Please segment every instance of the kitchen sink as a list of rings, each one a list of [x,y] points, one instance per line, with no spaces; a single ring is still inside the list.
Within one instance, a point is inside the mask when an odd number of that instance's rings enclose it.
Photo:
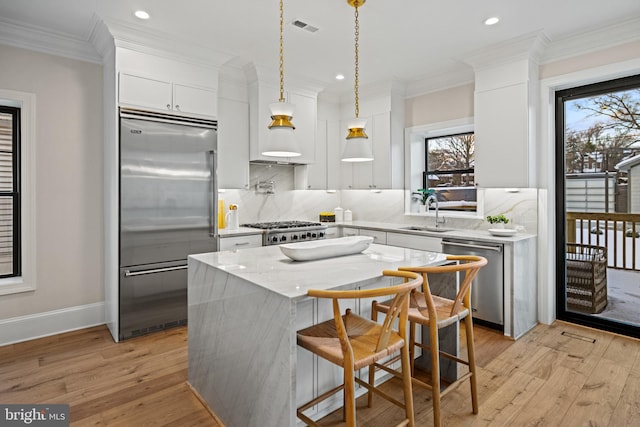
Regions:
[[[418,231],[439,232],[444,232],[451,231],[454,229],[445,227],[425,226],[409,226],[407,227],[400,228],[404,230]]]

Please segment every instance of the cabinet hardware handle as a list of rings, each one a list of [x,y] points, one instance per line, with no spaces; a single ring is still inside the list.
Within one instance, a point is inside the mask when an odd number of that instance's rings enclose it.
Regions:
[[[175,107],[177,109],[175,110],[180,110],[180,107],[177,103]]]
[[[171,107],[171,104],[167,104],[166,106],[168,110],[169,109],[170,111]]]
[[[234,244],[236,245],[234,246],[242,246],[247,245],[250,243],[248,242],[239,242]]]
[[[133,272],[129,270],[125,270],[124,273],[125,277],[129,277],[156,273],[167,272],[171,271],[187,269],[187,265],[182,265],[184,266],[180,266],[161,268],[148,270],[144,270]]]

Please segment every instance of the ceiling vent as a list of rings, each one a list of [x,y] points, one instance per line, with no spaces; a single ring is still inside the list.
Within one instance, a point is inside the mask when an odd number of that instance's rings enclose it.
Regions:
[[[318,32],[319,28],[315,27],[303,21],[298,19],[294,19],[291,23],[292,25],[296,27],[312,33]]]

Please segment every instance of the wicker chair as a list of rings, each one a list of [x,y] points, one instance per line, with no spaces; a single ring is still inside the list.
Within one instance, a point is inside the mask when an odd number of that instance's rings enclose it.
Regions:
[[[304,411],[341,390],[344,390],[344,416],[347,427],[356,427],[355,387],[356,383],[381,396],[404,409],[406,418],[398,425],[414,427],[414,418],[409,356],[409,352],[406,343],[406,326],[410,292],[422,284],[422,277],[418,274],[410,272],[383,270],[383,276],[403,278],[405,283],[383,288],[359,290],[309,290],[307,295],[318,298],[332,298],[334,318],[297,332],[298,345],[327,360],[343,368],[344,374],[344,383],[298,408],[297,416],[309,426],[320,426],[305,415]],[[400,402],[375,386],[372,379],[368,383],[357,377],[358,370],[364,367],[370,366],[396,352],[400,351],[402,355],[402,373],[404,396],[404,402]],[[341,316],[339,300],[360,298],[383,297],[394,296],[384,322],[380,324],[359,316],[348,309],[345,314]],[[397,330],[393,328],[397,322]]]
[[[601,313],[607,305],[607,251],[606,247],[573,243],[567,243],[566,248],[566,298],[567,310],[590,314]]]

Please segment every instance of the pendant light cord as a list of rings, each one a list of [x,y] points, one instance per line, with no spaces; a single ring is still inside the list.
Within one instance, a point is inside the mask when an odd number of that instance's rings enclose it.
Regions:
[[[284,95],[284,61],[283,38],[283,25],[284,21],[283,16],[283,0],[280,0],[280,22],[279,57],[280,65],[279,63],[280,81],[280,95],[279,102],[285,102]]]
[[[354,88],[355,96],[355,118],[359,118],[359,61],[359,20],[358,3],[356,0],[355,7],[355,69]]]

